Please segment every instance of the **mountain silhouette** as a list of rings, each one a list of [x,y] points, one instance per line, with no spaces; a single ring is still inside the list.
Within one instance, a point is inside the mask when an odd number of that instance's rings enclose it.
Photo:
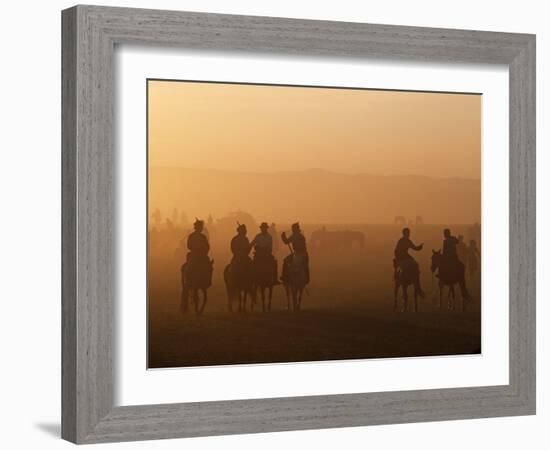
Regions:
[[[394,216],[401,215],[411,218],[421,215],[426,223],[441,224],[465,224],[480,222],[481,200],[481,183],[479,179],[452,178],[434,178],[413,175],[405,176],[337,173],[322,169],[260,173],[186,168],[180,167],[149,167],[149,209],[158,207],[162,210],[171,211],[175,206],[193,216],[205,216],[211,213],[215,218],[240,209],[246,211],[263,220],[286,223],[298,220],[304,223],[328,224],[357,223],[393,223]]]

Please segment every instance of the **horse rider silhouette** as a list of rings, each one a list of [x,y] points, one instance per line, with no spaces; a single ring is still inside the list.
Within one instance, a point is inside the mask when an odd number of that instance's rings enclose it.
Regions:
[[[253,303],[255,301],[252,290],[253,282],[253,270],[252,261],[249,256],[252,246],[247,236],[247,229],[245,224],[238,224],[237,230],[237,235],[232,238],[230,245],[231,251],[233,255],[232,259],[228,267],[228,279],[225,281],[230,283],[231,289],[236,293],[239,303],[239,311],[246,311],[246,304],[249,293]]]
[[[268,232],[269,226],[265,221],[259,226],[261,232],[257,234],[250,244],[254,249],[254,256],[253,260],[256,265],[270,268],[272,285],[276,285],[280,284],[278,280],[277,267],[277,262],[273,255],[273,239],[270,233]]]
[[[184,313],[188,311],[188,301],[190,294],[195,306],[195,313],[202,314],[206,305],[207,299],[207,290],[211,285],[212,280],[213,262],[208,255],[210,248],[207,237],[203,233],[204,221],[197,219],[194,223],[194,231],[190,233],[187,239],[187,247],[189,251],[187,254],[186,261],[180,268],[181,276],[181,308]],[[202,302],[200,301],[199,292],[203,294]]]
[[[394,252],[394,268],[397,272],[399,268],[402,272],[407,272],[409,271],[414,274],[416,287],[421,298],[424,294],[420,284],[419,272],[420,273],[418,262],[408,253],[409,248],[415,251],[419,251],[423,249],[423,243],[417,246],[410,240],[410,229],[405,227],[402,231],[402,236],[397,243]]]
[[[462,305],[463,311],[465,311],[467,302],[470,298],[465,281],[465,265],[459,258],[457,251],[460,241],[452,235],[450,229],[443,229],[444,239],[442,252],[434,250],[432,256],[432,273],[437,270],[437,277],[439,278],[440,298],[440,308],[441,306],[441,299],[443,287],[448,285],[449,291],[449,309],[454,309],[454,300],[455,296],[454,289],[454,284],[459,284],[463,301]]]
[[[210,246],[207,238],[203,233],[204,225],[204,221],[196,219],[194,223],[194,231],[189,234],[187,241],[187,247],[189,251],[187,255],[188,271],[189,269],[188,276],[191,283],[199,277],[200,277],[204,270],[210,267],[211,262],[208,256]]]
[[[242,224],[238,224],[237,230],[237,235],[232,238],[230,246],[233,255],[232,262],[241,262],[249,258],[249,254],[252,248],[252,246],[247,236],[247,229],[246,225]]]
[[[283,265],[283,273],[281,278],[283,282],[288,282],[288,267],[292,260],[294,254],[301,256],[303,260],[306,279],[306,284],[308,284],[310,280],[309,261],[309,256],[307,250],[306,241],[305,237],[302,233],[298,222],[291,225],[292,232],[291,236],[287,237],[285,231],[281,235],[282,241],[286,244],[291,246],[292,253],[285,257]]]
[[[444,263],[443,270],[446,271],[451,272],[456,270],[456,273],[463,273],[465,267],[463,262],[459,259],[458,254],[457,248],[460,247],[461,241],[451,234],[450,229],[446,228],[443,232],[444,235],[443,248],[442,254]]]

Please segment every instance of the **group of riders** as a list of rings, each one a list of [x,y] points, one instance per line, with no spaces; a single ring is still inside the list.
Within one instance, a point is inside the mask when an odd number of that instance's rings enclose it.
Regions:
[[[234,293],[238,298],[240,308],[246,305],[247,296],[253,297],[257,288],[260,289],[263,301],[265,294],[264,290],[268,288],[269,306],[273,287],[280,284],[284,284],[287,291],[287,296],[292,295],[295,307],[297,300],[301,300],[301,293],[310,280],[309,261],[306,240],[298,222],[291,225],[292,232],[288,237],[285,231],[281,235],[282,242],[289,246],[290,252],[283,260],[282,273],[280,280],[278,274],[278,265],[273,253],[273,237],[269,230],[269,225],[264,221],[260,226],[260,231],[251,242],[247,235],[248,231],[245,224],[238,224],[236,230],[237,234],[232,238],[230,245],[232,256],[231,262],[224,271],[224,277],[229,297]],[[206,289],[211,285],[213,261],[209,257],[210,246],[207,237],[204,232],[204,221],[196,219],[193,232],[188,235],[187,246],[188,251],[186,263],[182,267],[182,281],[194,291],[195,299],[198,303],[198,290],[202,290],[206,297]]]
[[[458,285],[461,291],[463,311],[466,309],[466,303],[470,298],[465,281],[465,261],[472,270],[477,270],[477,261],[480,255],[475,240],[470,240],[470,247],[466,246],[462,236],[456,237],[452,235],[450,229],[446,228],[443,232],[443,241],[442,250],[432,251],[431,266],[431,271],[438,278],[439,290],[439,306],[441,307],[443,287],[448,286],[449,308],[454,310],[454,301],[455,295],[454,286]],[[395,302],[393,307],[397,309],[397,301],[399,290],[401,288],[404,301],[403,310],[406,310],[408,298],[407,287],[412,284],[414,291],[414,310],[418,309],[417,297],[423,298],[424,294],[420,282],[420,270],[418,262],[409,254],[409,250],[419,251],[423,249],[423,244],[415,245],[410,237],[410,229],[405,227],[402,231],[402,236],[397,243],[394,253],[394,271],[395,289],[394,294]]]
[[[273,286],[284,284],[288,298],[291,294],[295,306],[310,279],[309,258],[305,237],[298,223],[292,224],[292,233],[288,236],[284,231],[280,236],[283,243],[289,246],[290,254],[283,259],[282,276],[279,280],[277,259],[273,255],[274,242],[267,223],[263,222],[260,226],[260,231],[251,242],[247,235],[247,226],[239,223],[230,244],[232,255],[231,261],[224,271],[224,278],[229,296],[234,292],[238,297],[240,309],[248,293],[251,297],[258,287],[264,300],[264,288],[269,290],[269,306]],[[182,285],[193,291],[195,307],[202,311],[206,302],[206,290],[212,283],[213,261],[209,258],[210,246],[204,227],[204,221],[196,219],[193,232],[189,234],[187,241],[188,252],[186,262],[182,267]],[[459,253],[464,243],[451,234],[450,229],[445,229],[442,251],[433,252],[431,270],[439,278],[440,294],[444,285],[449,286],[449,295],[454,296],[454,285],[459,284],[463,299],[468,297],[464,279],[465,265],[459,258]],[[415,245],[411,239],[409,228],[404,228],[395,248],[394,255],[395,302],[401,288],[406,308],[407,298],[407,288],[410,284],[414,287],[415,309],[417,308],[416,298],[424,296],[420,281],[420,269],[417,261],[409,254],[409,250],[419,251],[423,249],[423,244]],[[202,290],[204,299],[202,307],[198,307],[198,293]],[[474,252],[480,255],[473,240]]]

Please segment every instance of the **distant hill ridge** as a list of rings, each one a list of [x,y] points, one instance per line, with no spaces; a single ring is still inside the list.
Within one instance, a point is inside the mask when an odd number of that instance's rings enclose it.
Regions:
[[[426,223],[471,223],[480,221],[481,193],[481,180],[462,178],[434,178],[416,175],[375,175],[363,173],[347,174],[314,168],[300,171],[283,171],[260,173],[175,167],[149,167],[149,190],[150,208],[158,207],[167,213],[175,207],[186,212],[191,216],[197,215],[204,216],[211,213],[214,217],[224,215],[229,211],[241,209],[262,220],[281,222],[301,221],[305,223],[392,223],[395,216],[401,215],[411,219],[421,215]]]

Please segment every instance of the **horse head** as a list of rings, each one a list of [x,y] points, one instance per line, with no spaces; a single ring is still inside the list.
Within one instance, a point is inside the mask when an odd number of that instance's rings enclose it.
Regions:
[[[442,255],[441,250],[436,251],[432,249],[431,266],[431,272],[433,273],[437,269],[440,267]]]

